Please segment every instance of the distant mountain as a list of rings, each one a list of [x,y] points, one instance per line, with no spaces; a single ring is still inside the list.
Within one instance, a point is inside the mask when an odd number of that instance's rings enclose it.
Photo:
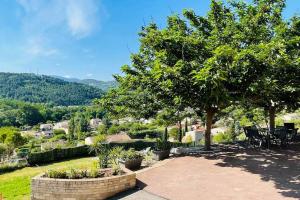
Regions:
[[[58,76],[53,76],[53,77],[66,81],[71,82],[80,83],[95,87],[100,89],[106,92],[107,91],[111,88],[113,88],[117,86],[117,82],[115,81],[101,81],[93,79],[85,79],[69,78]]]
[[[101,89],[84,84],[74,82],[66,81],[56,78],[50,76],[30,74],[26,73],[0,73],[0,98],[8,98],[31,102],[40,103],[52,103],[55,105],[61,105],[65,106],[72,105],[83,105],[91,103],[92,99],[99,98],[105,93]]]

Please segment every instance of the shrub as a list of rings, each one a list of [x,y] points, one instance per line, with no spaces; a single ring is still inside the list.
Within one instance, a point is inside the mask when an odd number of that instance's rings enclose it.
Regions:
[[[192,136],[190,135],[188,135],[185,140],[185,143],[192,143],[193,141]]]
[[[30,149],[28,148],[18,148],[20,149],[16,149],[17,153],[17,157],[22,158],[26,158],[24,157],[28,156],[29,152],[30,152]]]
[[[145,130],[149,129],[148,128],[148,126],[144,124],[140,123],[132,123],[129,127],[131,132],[135,132]]]
[[[64,134],[60,134],[56,135],[52,138],[48,140],[50,141],[54,142],[53,141],[63,140],[67,140],[67,136]]]
[[[1,164],[0,167],[0,174],[1,174],[14,171],[18,169],[19,169],[23,168],[27,166],[27,164]]]
[[[171,149],[171,145],[170,142],[164,140],[158,139],[157,140],[155,146],[155,150],[162,151],[166,150],[170,150]]]
[[[143,139],[147,137],[150,138],[154,138],[161,137],[162,133],[162,132],[156,129],[149,129],[149,130],[133,131],[128,132],[128,134],[131,138],[136,139]]]
[[[136,150],[142,150],[147,148],[148,147],[154,148],[155,144],[155,142],[149,141],[140,140],[136,140],[134,141],[118,142],[113,142],[109,143],[109,144],[111,148],[119,146],[119,147],[123,147],[126,151],[127,150],[131,148],[135,149]]]
[[[174,127],[175,128],[171,128],[168,133],[170,137],[171,137],[175,140],[178,140],[179,136],[178,131],[179,133],[179,129]]]
[[[1,158],[4,157],[4,156],[6,152],[8,147],[4,144],[0,143],[0,160],[1,162]]]
[[[213,136],[213,142],[216,143],[221,143],[232,142],[233,140],[232,141],[233,136],[232,136],[231,132],[226,132],[224,133],[218,133],[218,134]]]
[[[114,124],[114,125],[111,126],[107,131],[108,134],[116,134],[120,132],[125,130],[122,126]]]
[[[56,135],[66,135],[66,134],[65,130],[61,129],[55,129],[54,131],[53,129],[53,134]]]
[[[124,151],[123,147],[117,146],[118,147],[114,147],[110,150],[109,155],[109,161],[110,165],[118,165],[118,160],[121,156],[122,152]]]
[[[239,141],[243,141],[246,140],[247,137],[246,137],[245,133],[241,133],[241,134],[237,136],[237,140]]]
[[[61,178],[59,179],[67,178],[67,174],[65,170],[48,170],[45,174],[46,177],[51,178]]]
[[[134,159],[138,159],[143,157],[140,153],[136,151],[132,148],[130,148],[130,149],[126,151],[122,151],[120,156],[120,160],[121,159],[124,161],[126,161]]]
[[[100,135],[105,134],[107,134],[107,130],[108,130],[106,125],[102,124],[103,125],[99,125],[97,129],[97,131]]]

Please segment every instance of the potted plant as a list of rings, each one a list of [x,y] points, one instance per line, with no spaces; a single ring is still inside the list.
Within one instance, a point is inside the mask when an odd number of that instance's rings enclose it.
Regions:
[[[139,169],[141,166],[141,162],[142,164],[143,157],[140,153],[136,151],[132,148],[126,151],[123,151],[120,155],[119,161],[122,165],[123,163],[127,169],[132,169],[130,170]]]
[[[162,160],[169,157],[171,146],[169,142],[165,140],[157,139],[155,147],[155,150],[153,152],[154,156],[154,160],[158,160],[156,161]]]

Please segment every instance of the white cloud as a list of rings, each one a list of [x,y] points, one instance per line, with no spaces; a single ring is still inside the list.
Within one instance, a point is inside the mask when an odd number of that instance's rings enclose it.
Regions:
[[[91,73],[85,75],[88,77],[92,77],[94,75]]]
[[[100,17],[105,16],[105,11],[101,5],[101,1],[91,0],[25,0],[16,0],[23,9],[24,13],[23,12],[22,18],[23,24],[26,31],[32,33],[47,33],[48,31],[52,31],[57,32],[59,29],[66,30],[73,36],[76,38],[82,38],[90,35],[93,31],[97,29],[100,21]]]
[[[56,55],[60,52],[56,49],[45,46],[46,42],[41,38],[37,37],[38,38],[30,38],[25,46],[25,51],[26,53],[31,55],[32,56],[49,56]]]
[[[69,75],[65,75],[62,77],[67,78],[71,78],[71,76]]]
[[[66,8],[67,20],[69,29],[74,36],[79,37],[83,37],[87,35],[92,32],[96,23],[95,16],[97,12],[97,8],[94,2],[92,1],[80,0],[76,1],[72,0],[69,0]]]

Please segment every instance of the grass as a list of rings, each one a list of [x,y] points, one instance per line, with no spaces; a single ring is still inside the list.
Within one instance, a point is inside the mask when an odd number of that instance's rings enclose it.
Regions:
[[[0,194],[2,194],[5,200],[26,200],[30,199],[30,184],[31,178],[41,173],[43,173],[49,169],[61,169],[76,168],[80,169],[87,168],[91,168],[96,159],[90,158],[82,158],[80,159],[76,159],[67,161],[59,162],[41,166],[33,167],[27,167],[13,172],[7,173],[0,175]]]

